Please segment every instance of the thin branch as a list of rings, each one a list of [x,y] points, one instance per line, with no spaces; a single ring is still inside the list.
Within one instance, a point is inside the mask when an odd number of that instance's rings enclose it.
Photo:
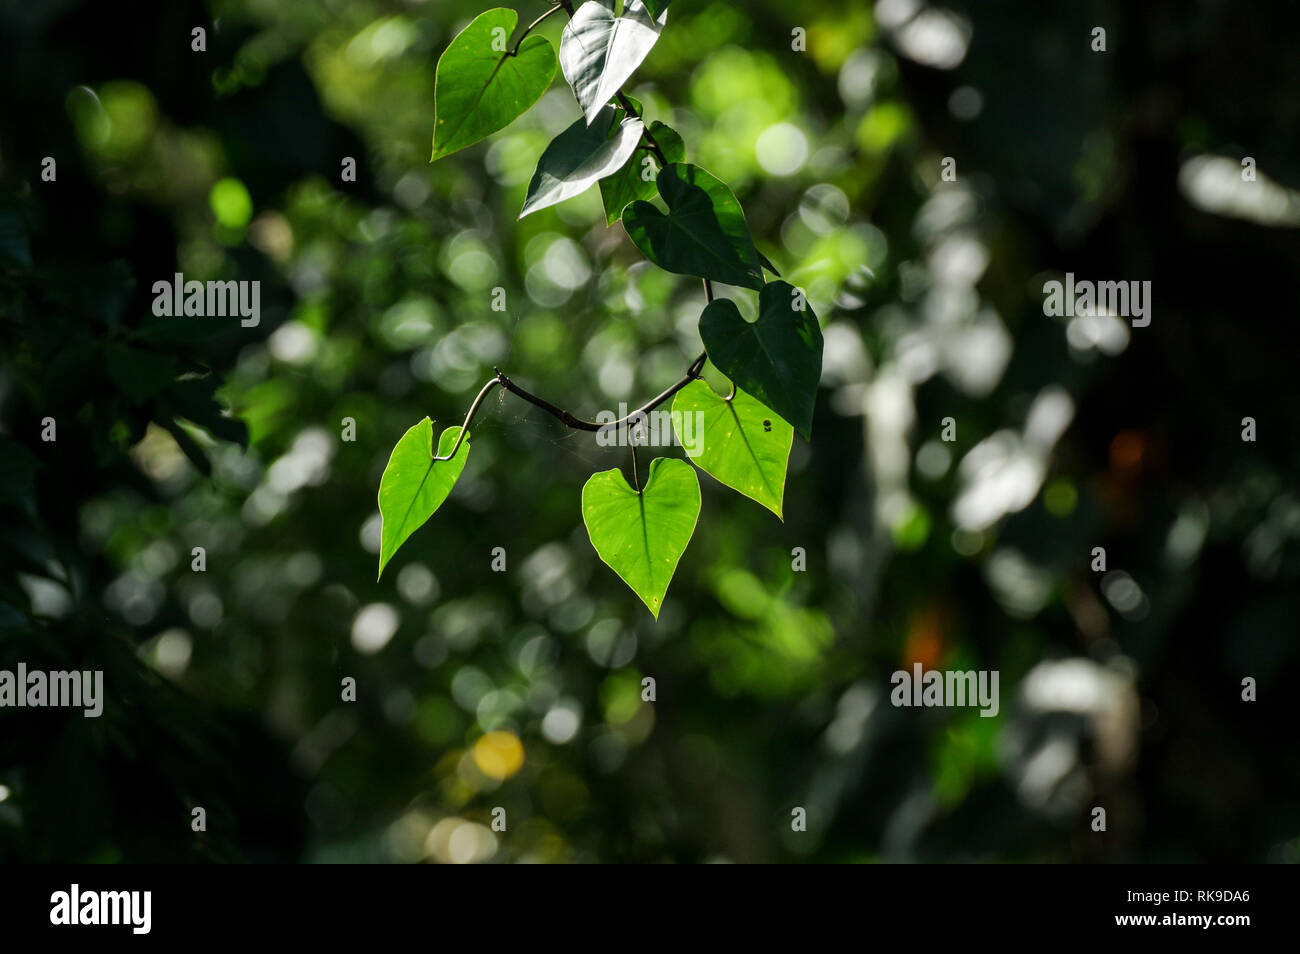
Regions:
[[[599,423],[581,419],[534,394],[519,385],[495,368],[497,377],[488,382],[497,382],[508,391],[550,414],[570,428],[596,433],[608,428],[616,428],[654,409],[700,376],[700,372],[707,357],[706,353],[701,353],[691,364],[681,379],[642,406],[620,420],[604,423]]]
[[[514,49],[510,52],[509,56],[517,56],[522,43],[532,30],[558,10],[567,8],[567,4],[556,3],[552,6],[544,13],[538,17],[527,26],[516,43]],[[571,9],[569,14],[572,15]]]
[[[665,155],[650,131],[648,123],[643,128],[643,136],[649,146],[656,155],[661,163],[661,167],[666,167],[669,163]]]
[[[705,278],[703,281],[706,303],[711,303],[714,299],[714,295],[712,285],[709,279]]]
[[[480,405],[492,388],[502,383],[499,373],[496,377],[490,379],[480,391],[470,408],[467,414],[456,443],[448,454],[444,456],[434,456],[433,461],[441,461],[453,458],[463,442],[468,431],[469,425],[476,414]]]
[[[599,430],[601,425],[584,421],[516,384],[497,369],[493,368],[497,373],[499,381],[502,387],[555,417],[570,428],[594,432]]]

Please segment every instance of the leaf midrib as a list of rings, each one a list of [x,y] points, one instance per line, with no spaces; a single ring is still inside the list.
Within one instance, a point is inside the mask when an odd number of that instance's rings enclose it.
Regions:
[[[420,482],[412,496],[404,513],[396,528],[398,535],[400,536],[405,527],[410,514],[413,509],[426,482],[436,462],[431,460]]]
[[[650,551],[650,547],[648,539],[648,519],[645,508],[644,491],[636,491],[640,513],[643,547],[646,560],[647,572],[647,581],[651,591],[650,596],[655,597],[656,584],[654,578],[654,566]]]
[[[626,22],[631,22],[626,15],[627,11],[625,6],[623,15],[615,15],[612,10],[606,9],[610,16],[609,27],[603,35],[608,38],[603,42],[603,49],[596,51],[600,59],[600,67],[595,79],[590,85],[593,97],[600,89],[600,85],[608,70],[610,59],[614,46],[618,39],[620,27]],[[590,48],[581,41],[579,33],[575,31],[572,35],[586,53]],[[603,97],[599,100],[603,105],[610,97]],[[588,108],[584,106],[584,114]]]
[[[762,322],[762,316],[754,323],[746,322],[737,310],[737,317],[746,325],[746,329],[751,335],[757,344],[769,367],[773,371],[778,384],[782,383],[784,379],[778,366],[763,337],[758,333]],[[783,400],[788,401],[790,396],[787,388],[781,388]]]
[[[770,495],[776,496],[776,492],[769,482],[762,465],[748,440],[746,432],[732,401],[724,399],[727,409],[731,414],[744,444],[766,489]]]

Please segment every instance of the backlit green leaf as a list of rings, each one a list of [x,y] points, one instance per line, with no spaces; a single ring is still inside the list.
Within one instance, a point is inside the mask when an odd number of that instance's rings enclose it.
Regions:
[[[556,68],[556,57],[549,40],[533,34],[523,39],[517,55],[512,56],[509,41],[517,22],[517,12],[499,7],[478,15],[452,42],[438,60],[435,82],[435,124],[431,162],[464,148],[509,125],[536,102],[549,86]]]
[[[677,393],[672,406],[672,419],[679,438],[694,464],[725,485],[765,506],[779,517],[783,517],[783,495],[793,436],[792,426],[753,397],[738,389],[729,399],[716,393],[705,381],[695,380]]]
[[[793,425],[805,438],[810,437],[816,392],[821,373],[823,341],[817,319],[801,292],[781,280],[763,286],[760,295],[758,320],[753,323],[746,322],[733,302],[719,298],[705,307],[700,320],[700,334],[709,358],[738,388],[751,394]]]
[[[702,503],[698,480],[692,466],[678,459],[660,458],[653,460],[641,493],[630,487],[618,468],[592,475],[582,489],[582,516],[597,554],[635,591],[656,618],[678,563],[694,531]]]
[[[729,188],[705,170],[687,163],[673,163],[662,170],[657,179],[657,189],[670,210],[666,215],[647,201],[635,201],[623,214],[624,226],[633,241],[645,255],[665,270],[755,289],[763,288],[760,262],[740,205]]]
[[[453,459],[434,462],[432,448],[432,421],[427,416],[405,433],[395,446],[381,478],[378,500],[382,523],[379,575],[405,540],[429,519],[448,496],[464,468],[470,446],[468,433]],[[438,456],[446,456],[455,444],[461,429],[459,425],[443,430],[438,443]]]

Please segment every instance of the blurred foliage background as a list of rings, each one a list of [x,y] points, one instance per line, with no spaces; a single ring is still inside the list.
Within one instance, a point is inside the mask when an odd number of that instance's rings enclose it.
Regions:
[[[586,476],[628,460],[508,395],[479,412],[469,466],[450,500],[376,582],[378,479],[394,442],[423,415],[456,424],[494,364],[548,399],[585,416],[657,394],[698,354],[699,283],[653,269],[601,214],[598,191],[517,222],[537,155],[579,112],[561,77],[532,112],[483,144],[428,165],[438,53],[484,5],[466,0],[225,0],[127,4],[0,1],[0,565],[0,667],[104,669],[106,711],[0,709],[0,858],[43,861],[1295,861],[1300,858],[1300,756],[1294,742],[1300,524],[1300,392],[1295,385],[1300,163],[1295,9],[1209,1],[1075,4],[680,0],[629,92],[684,136],[688,158],[732,184],[761,249],[811,298],[827,342],[813,443],[795,440],[784,522],[703,476],[704,510],[657,624],[591,550],[578,510]],[[1070,271],[1080,279],[1152,281],[1152,323],[1044,317],[1041,285]],[[262,321],[153,318],[151,285],[180,271],[189,279],[261,280]],[[912,665],[1001,672],[1001,710],[893,708],[889,674]],[[1089,830],[1092,806],[1107,808],[1108,831]],[[508,572],[489,571],[493,547],[506,549]],[[1259,702],[1241,701],[1243,677],[1257,679]],[[207,832],[191,832],[192,807],[206,808]],[[793,807],[807,808],[808,831],[791,831]],[[656,679],[657,702],[641,702],[642,677]],[[1257,420],[1258,441],[1242,442],[1242,417]],[[725,289],[752,315],[754,295]],[[558,43],[562,15],[540,29]]]

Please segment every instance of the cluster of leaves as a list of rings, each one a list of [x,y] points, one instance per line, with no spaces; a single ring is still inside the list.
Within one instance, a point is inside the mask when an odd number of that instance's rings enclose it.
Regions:
[[[821,373],[822,339],[819,323],[801,290],[781,280],[764,280],[764,269],[776,270],[757,250],[740,204],[726,182],[685,160],[683,139],[662,121],[646,124],[640,104],[623,94],[622,87],[649,53],[666,24],[668,2],[628,0],[619,12],[612,0],[589,0],[577,9],[561,6],[572,15],[563,33],[557,60],[583,114],[544,148],[530,183],[520,218],[563,201],[599,183],[608,226],[621,221],[631,241],[648,259],[666,271],[703,280],[708,300],[698,327],[706,355],[732,384],[725,398],[701,380],[690,380],[674,397],[672,419],[677,427],[687,413],[705,423],[694,465],[780,516],[794,429],[810,439],[816,390]],[[479,15],[456,36],[437,63],[432,159],[448,156],[507,126],[537,102],[553,80],[557,59],[549,41],[527,32],[510,48],[517,13],[495,8]],[[582,516],[596,554],[628,584],[657,618],[674,571],[693,534],[702,503],[695,469],[676,459],[653,459],[644,486],[629,484],[618,468],[592,475],[582,490]],[[426,417],[407,431],[396,445],[380,481],[379,504],[382,521],[380,575],[401,544],[436,512],[463,471],[470,448],[468,425],[445,428],[435,443],[432,421]],[[757,321],[746,321],[732,299],[712,297],[713,282],[759,292]],[[697,365],[686,376],[699,379]]]

